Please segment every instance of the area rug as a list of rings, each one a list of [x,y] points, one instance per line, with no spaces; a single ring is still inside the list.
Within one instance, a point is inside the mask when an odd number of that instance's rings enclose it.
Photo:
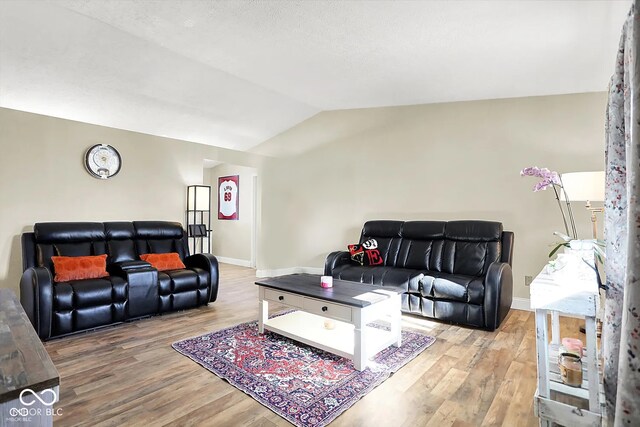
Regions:
[[[173,343],[173,348],[227,381],[296,426],[325,426],[433,343],[436,339],[417,331],[402,330],[402,346],[398,348],[392,346],[378,353],[364,371],[355,370],[352,361],[294,341],[274,333],[258,334],[257,325],[255,321]]]

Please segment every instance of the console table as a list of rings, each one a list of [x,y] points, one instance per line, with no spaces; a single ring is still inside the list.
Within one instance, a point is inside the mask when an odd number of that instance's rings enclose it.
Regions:
[[[598,345],[596,331],[596,317],[599,307],[599,291],[595,271],[579,254],[565,255],[569,260],[568,264],[559,271],[549,272],[547,266],[531,283],[530,294],[531,308],[535,310],[538,384],[538,388],[534,397],[534,412],[540,419],[540,425],[549,426],[554,422],[564,425],[579,426],[600,426],[602,421],[603,394],[601,381]],[[586,334],[586,351],[582,358],[583,380],[581,387],[571,387],[563,384],[559,371],[557,360],[561,337],[560,336],[559,315],[566,315],[584,317]],[[550,393],[553,391],[576,397],[588,402],[588,410],[560,402]],[[551,313],[551,342],[548,338],[548,313]]]
[[[51,426],[53,422],[53,416],[60,413],[53,406],[58,400],[59,375],[49,356],[14,293],[7,289],[0,289],[0,425]]]

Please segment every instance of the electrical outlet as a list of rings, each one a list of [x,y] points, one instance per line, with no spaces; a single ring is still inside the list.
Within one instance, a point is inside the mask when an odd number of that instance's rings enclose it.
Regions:
[[[531,282],[533,281],[533,277],[531,276],[525,276],[524,278],[524,282],[525,286],[530,286]]]

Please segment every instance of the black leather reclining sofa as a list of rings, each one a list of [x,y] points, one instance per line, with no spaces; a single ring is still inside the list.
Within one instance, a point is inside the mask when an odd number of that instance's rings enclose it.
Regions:
[[[186,235],[180,223],[154,221],[94,223],[76,222],[36,223],[33,232],[22,233],[23,267],[24,271],[20,284],[21,302],[39,337],[43,340],[132,319],[205,305],[216,300],[218,289],[218,263],[214,256],[207,254],[189,255]],[[95,279],[87,279],[56,283],[51,256],[88,256],[107,254],[107,271],[111,276]],[[177,252],[187,268],[159,272],[148,263],[138,259],[140,254]]]
[[[372,238],[377,240],[383,263],[378,266],[362,266],[351,260],[349,252],[339,251],[331,253],[326,260],[324,274],[339,279],[386,286],[399,286],[403,287],[402,312],[490,330],[495,330],[506,316],[512,303],[512,272],[513,232],[503,231],[502,223],[485,221],[399,221],[377,220],[364,223],[360,239],[360,244]]]

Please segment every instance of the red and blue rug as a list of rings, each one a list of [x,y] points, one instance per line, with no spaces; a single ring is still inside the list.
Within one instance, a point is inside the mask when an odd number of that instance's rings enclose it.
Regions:
[[[271,332],[260,335],[257,330],[257,322],[249,322],[226,329],[173,343],[173,348],[227,381],[296,426],[325,426],[433,343],[436,339],[416,331],[402,330],[402,346],[398,348],[392,346],[378,353],[365,370],[357,371],[350,360],[305,345]]]

